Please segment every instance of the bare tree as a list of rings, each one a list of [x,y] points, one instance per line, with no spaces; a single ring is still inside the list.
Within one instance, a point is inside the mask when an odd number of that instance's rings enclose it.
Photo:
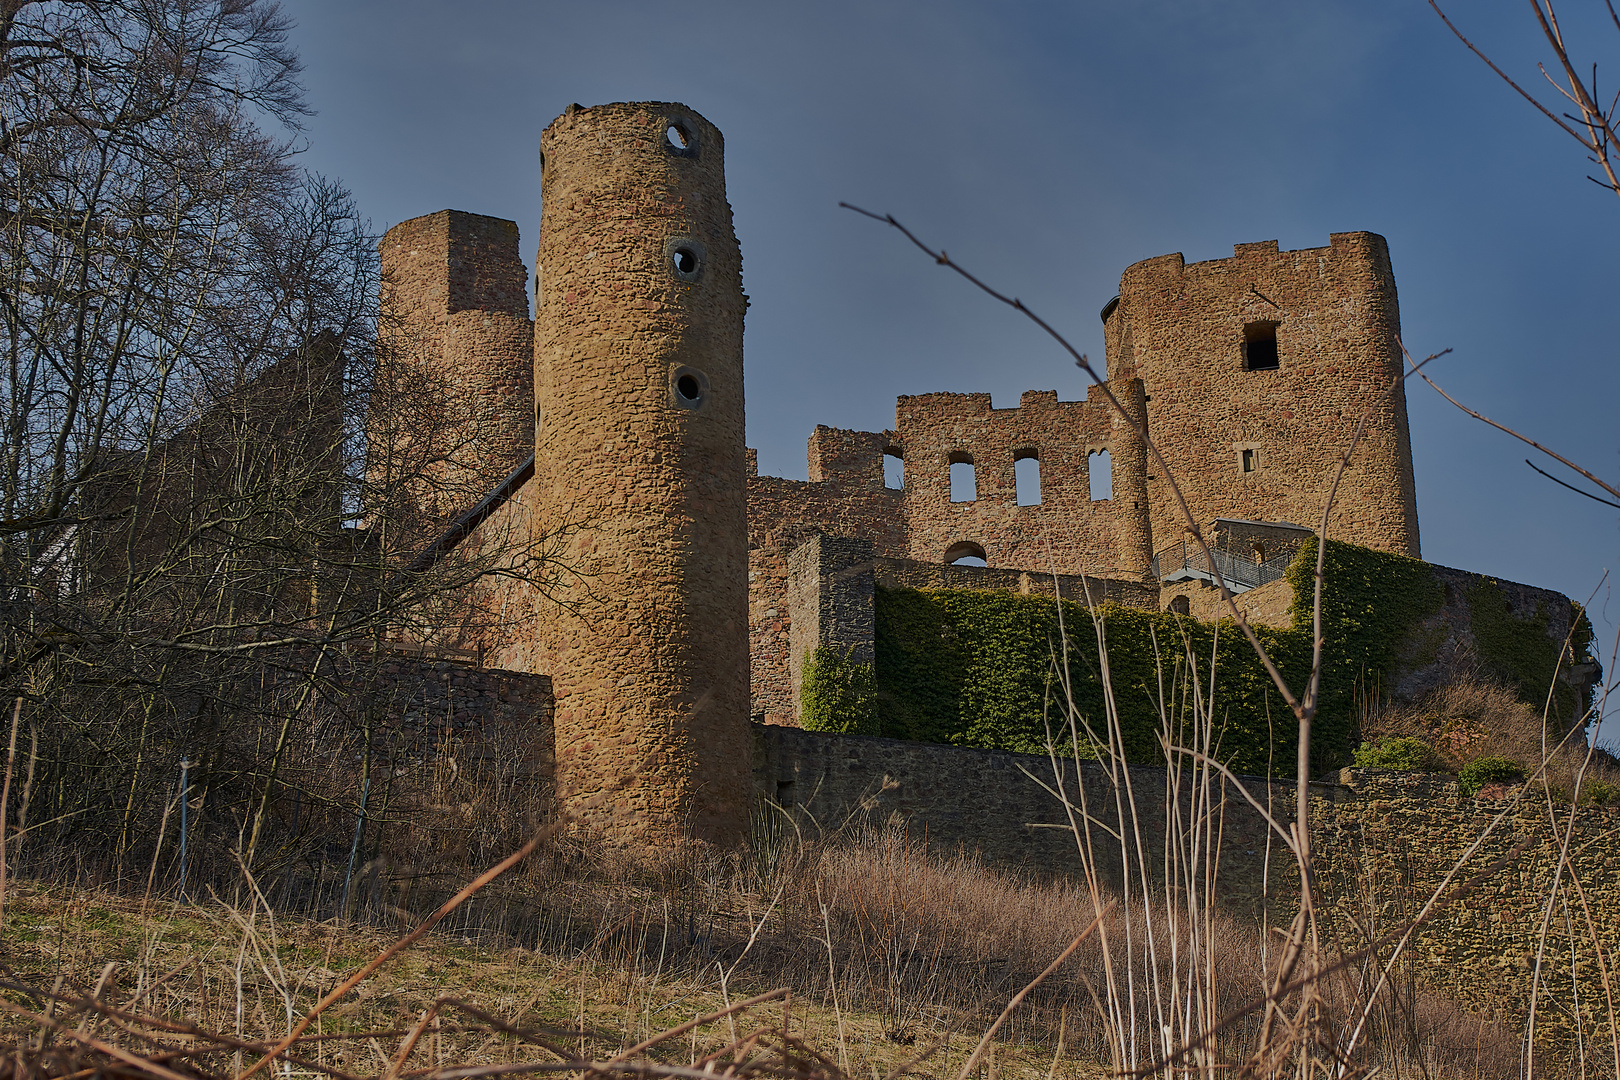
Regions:
[[[294,141],[305,105],[286,17],[268,0],[0,0],[0,674],[0,693],[22,702],[23,743],[32,745],[27,784],[5,819],[31,818],[117,871],[150,863],[178,797],[196,804],[186,823],[260,869],[317,815],[359,800],[353,762],[369,756],[392,702],[374,677],[379,648],[403,624],[420,627],[435,598],[488,574],[533,566],[495,543],[472,555],[405,568],[431,541],[403,496],[426,466],[368,431],[370,413],[476,440],[478,432],[448,416],[434,387],[397,379],[377,360],[376,241],[343,185],[298,169]],[[320,792],[288,772],[295,752],[315,746],[339,783]]]
[[[1603,176],[1588,178],[1620,197],[1620,178],[1616,169],[1616,117],[1620,102],[1620,91],[1610,96],[1606,103],[1600,93],[1596,61],[1592,62],[1589,77],[1583,74],[1574,61],[1552,0],[1529,0],[1536,23],[1553,54],[1553,72],[1543,63],[1537,68],[1554,94],[1549,103],[1528,91],[1471,41],[1447,16],[1436,0],[1429,0],[1431,6],[1457,38],[1494,71],[1503,81],[1565,133],[1578,140]],[[1612,26],[1620,34],[1620,16],[1611,0],[1603,0]]]

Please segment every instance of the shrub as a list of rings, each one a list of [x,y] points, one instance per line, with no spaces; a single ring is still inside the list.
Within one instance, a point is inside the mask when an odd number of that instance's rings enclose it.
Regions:
[[[804,729],[844,734],[873,735],[878,733],[874,670],[872,664],[853,660],[853,645],[846,653],[820,645],[806,660],[801,681],[801,715]]]
[[[1620,802],[1620,784],[1611,783],[1601,780],[1588,780],[1582,785],[1580,802],[1587,805],[1600,806]]]
[[[1386,736],[1373,743],[1363,743],[1360,748],[1353,752],[1354,765],[1360,767],[1372,767],[1414,772],[1440,771],[1443,767],[1435,750],[1423,740],[1411,736],[1397,737]]]
[[[1524,769],[1516,762],[1506,757],[1492,756],[1478,759],[1464,766],[1459,773],[1459,788],[1464,796],[1474,797],[1485,785],[1495,783],[1516,784],[1524,780]]]

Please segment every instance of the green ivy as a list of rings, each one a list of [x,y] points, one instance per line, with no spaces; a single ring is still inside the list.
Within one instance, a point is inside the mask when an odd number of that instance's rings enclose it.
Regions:
[[[1587,702],[1578,700],[1576,690],[1559,680],[1562,643],[1548,637],[1549,613],[1540,605],[1531,617],[1522,620],[1511,613],[1506,595],[1495,580],[1483,577],[1466,591],[1476,651],[1487,673],[1516,688],[1521,699],[1540,711],[1547,702],[1548,688],[1553,688],[1552,717],[1572,718],[1584,711]],[[1587,614],[1576,605],[1575,631],[1570,642],[1574,656],[1586,660],[1593,633]]]
[[[1065,600],[1060,627],[1058,605],[1046,598],[985,591],[880,589],[876,593],[876,655],[878,722],[881,735],[1044,755],[1049,723],[1061,746],[1073,750],[1067,732],[1067,703],[1071,694],[1076,712],[1106,739],[1104,698],[1096,628],[1087,609]],[[1207,693],[1211,651],[1216,657],[1216,695],[1221,757],[1246,772],[1264,771],[1273,764],[1269,748],[1275,727],[1276,763],[1291,768],[1294,722],[1259,662],[1232,624],[1204,623],[1171,614],[1105,606],[1096,611],[1106,638],[1123,745],[1130,761],[1160,761],[1161,698],[1171,725],[1189,721],[1194,692],[1189,675],[1196,670],[1200,693]],[[1263,640],[1290,679],[1299,679],[1308,660],[1308,638],[1293,631],[1261,630]],[[1095,748],[1082,744],[1081,756],[1093,756]],[[1067,670],[1068,692],[1059,673]]]
[[[853,648],[843,653],[821,645],[806,659],[802,673],[800,701],[803,727],[810,730],[848,734],[872,735],[878,733],[873,665],[853,660]]]
[[[1519,763],[1504,757],[1492,756],[1478,759],[1464,766],[1459,773],[1458,782],[1461,793],[1467,797],[1474,797],[1485,785],[1493,783],[1518,784],[1524,780],[1525,774],[1523,767]]]
[[[1358,767],[1372,767],[1414,772],[1432,772],[1443,771],[1437,752],[1426,743],[1415,737],[1391,737],[1387,736],[1378,740],[1376,744],[1364,743],[1353,754],[1353,764]]]
[[[883,589],[876,591],[876,730],[888,737],[1045,754],[1049,719],[1067,747],[1065,701],[1101,730],[1105,709],[1096,629],[1090,612],[1070,601],[1059,606],[1048,598],[986,591]],[[1169,613],[1105,606],[1096,609],[1107,651],[1126,755],[1135,762],[1160,762],[1161,714],[1174,726],[1188,720],[1195,673],[1200,694],[1209,694],[1211,650],[1216,657],[1214,687],[1220,757],[1244,772],[1292,773],[1297,734],[1295,720],[1263,667],[1231,621],[1204,622]],[[1429,565],[1410,557],[1329,541],[1324,555],[1323,669],[1312,739],[1312,766],[1316,774],[1351,762],[1361,699],[1386,694],[1404,666],[1432,662],[1438,636],[1421,625],[1441,609],[1445,593]],[[1494,584],[1473,589],[1474,632],[1483,656],[1520,687],[1548,686],[1559,646],[1545,637],[1547,619],[1514,620]],[[1303,694],[1310,666],[1316,541],[1305,542],[1285,576],[1295,591],[1289,629],[1255,629],[1295,694]],[[1592,631],[1583,613],[1577,626],[1576,656],[1583,656]],[[1066,647],[1068,693],[1061,674]]]
[[[1414,558],[1329,540],[1325,552],[1322,608],[1323,668],[1318,712],[1327,727],[1348,737],[1353,733],[1358,694],[1374,699],[1394,684],[1400,660],[1428,647],[1418,629],[1421,622],[1441,610],[1445,593],[1429,565]],[[1311,633],[1317,546],[1314,536],[1306,541],[1285,575],[1295,593],[1291,609],[1295,630]]]

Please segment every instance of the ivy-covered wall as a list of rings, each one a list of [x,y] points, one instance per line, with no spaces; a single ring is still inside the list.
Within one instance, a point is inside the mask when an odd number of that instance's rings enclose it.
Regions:
[[[1190,722],[1192,708],[1213,690],[1221,757],[1241,772],[1287,774],[1293,771],[1297,727],[1293,715],[1234,624],[1104,605],[1089,612],[1076,603],[1008,593],[939,589],[878,589],[874,595],[876,735],[1027,753],[1045,753],[1048,727],[1063,733],[1067,699],[1099,729],[1105,717],[1099,636],[1104,640],[1125,750],[1131,761],[1161,761],[1160,727]],[[1545,694],[1562,645],[1549,636],[1548,613],[1524,619],[1493,600],[1489,581],[1469,574],[1472,628],[1449,625],[1468,621],[1467,613],[1443,618],[1447,591],[1433,567],[1416,559],[1330,541],[1325,558],[1323,603],[1324,659],[1318,718],[1313,731],[1313,767],[1319,772],[1349,763],[1361,700],[1386,695],[1412,666],[1431,663],[1437,634],[1469,634],[1483,658],[1500,658],[1492,670],[1531,700]],[[1295,592],[1292,628],[1256,630],[1295,693],[1303,693],[1309,670],[1316,543],[1304,544],[1287,574]],[[868,713],[857,721],[833,717],[817,722],[835,730],[874,730]]]
[[[890,737],[1029,753],[1046,754],[1048,719],[1061,744],[1068,744],[1066,702],[1071,693],[1076,709],[1102,736],[1105,717],[1098,631],[1088,610],[1069,600],[1059,606],[1047,597],[949,590],[880,590],[876,596],[876,692],[879,734]],[[1272,765],[1269,745],[1274,730],[1280,763],[1292,762],[1294,730],[1292,717],[1253,653],[1231,624],[1219,625],[1170,614],[1104,606],[1095,609],[1106,650],[1125,752],[1133,762],[1161,760],[1158,736],[1162,723],[1188,723],[1199,694],[1206,695],[1212,655],[1216,676],[1216,712],[1222,728],[1222,755],[1243,771],[1266,772]],[[1264,630],[1261,638],[1289,679],[1297,682],[1308,668],[1308,640],[1297,632]],[[1060,674],[1066,667],[1068,694]]]

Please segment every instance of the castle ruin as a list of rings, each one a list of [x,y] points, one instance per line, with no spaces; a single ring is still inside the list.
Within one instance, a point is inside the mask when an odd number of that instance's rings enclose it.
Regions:
[[[1124,270],[1118,295],[1102,309],[1114,410],[1096,385],[1082,402],[1029,391],[1015,408],[995,409],[988,394],[934,393],[899,398],[894,429],[869,433],[818,427],[809,439],[807,481],[761,476],[744,442],[741,258],[725,193],[722,134],[689,108],[668,102],[571,107],[542,134],[544,218],[533,280],[536,320],[527,322],[516,228],[509,222],[449,210],[396,225],[382,240],[384,339],[419,343],[392,361],[415,366],[463,408],[493,419],[494,436],[444,455],[444,466],[483,485],[476,505],[423,501],[448,527],[423,558],[496,551],[512,537],[552,536],[562,577],[541,588],[520,573],[482,578],[458,600],[470,616],[428,643],[491,668],[550,677],[555,697],[555,770],[561,808],[610,841],[638,846],[683,832],[726,845],[746,829],[755,755],[749,721],[796,727],[801,664],[824,644],[870,660],[873,583],[1043,592],[1211,617],[1222,613],[1212,570],[1219,568],[1257,622],[1287,619],[1281,569],[1317,521],[1352,433],[1369,420],[1326,524],[1335,539],[1416,558],[1420,542],[1405,401],[1394,278],[1384,238],[1364,232],[1334,234],[1326,247],[1281,252],[1275,242],[1237,245],[1233,257],[1188,265],[1179,254],[1147,259]],[[1187,542],[1187,511],[1217,548],[1218,568]],[[1179,483],[1186,511],[1137,432],[1147,430]],[[1039,470],[1039,499],[1019,498],[1017,472],[1025,460]],[[971,496],[953,493],[952,467],[973,469]],[[903,462],[903,485],[885,484],[885,457]]]

